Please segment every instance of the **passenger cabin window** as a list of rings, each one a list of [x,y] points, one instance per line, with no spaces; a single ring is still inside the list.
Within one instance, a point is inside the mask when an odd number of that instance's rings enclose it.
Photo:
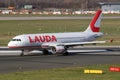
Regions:
[[[21,41],[21,39],[12,39],[12,41]]]

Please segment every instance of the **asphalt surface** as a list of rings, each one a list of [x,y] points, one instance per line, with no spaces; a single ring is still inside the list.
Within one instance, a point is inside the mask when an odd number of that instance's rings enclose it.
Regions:
[[[0,20],[53,20],[66,19],[92,19],[94,17],[77,17],[79,16],[73,17],[57,17],[51,16],[49,17],[0,17]],[[112,17],[110,16],[108,17],[101,17],[104,19],[120,19],[120,17],[118,16],[114,17],[116,16]]]
[[[89,51],[85,52],[85,49],[83,52],[79,52],[80,49],[79,48],[75,48],[75,49],[70,49],[74,51],[73,52],[71,52],[69,56],[55,55],[42,55],[42,54],[31,56],[27,56],[21,57],[17,55],[7,56],[0,56],[0,73],[8,73],[21,71],[25,71],[38,70],[42,69],[59,68],[64,67],[81,66],[95,65],[102,64],[120,64],[120,48],[116,48],[108,50],[103,50]],[[76,53],[75,50],[76,50],[78,51]]]

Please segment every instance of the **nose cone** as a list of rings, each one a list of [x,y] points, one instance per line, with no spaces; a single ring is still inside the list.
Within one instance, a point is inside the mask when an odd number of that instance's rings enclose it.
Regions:
[[[16,48],[20,47],[20,43],[14,42],[15,41],[11,41],[8,43],[8,47],[11,48]]]
[[[15,45],[15,43],[11,41],[8,43],[8,47],[11,48],[12,48],[16,46],[18,45]]]

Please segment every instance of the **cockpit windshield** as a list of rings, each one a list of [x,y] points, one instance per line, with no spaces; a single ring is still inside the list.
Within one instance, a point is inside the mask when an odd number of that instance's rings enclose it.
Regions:
[[[12,41],[21,41],[21,39],[12,39]]]

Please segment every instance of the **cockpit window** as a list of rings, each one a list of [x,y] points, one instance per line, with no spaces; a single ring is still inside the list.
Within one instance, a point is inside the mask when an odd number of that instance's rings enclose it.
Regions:
[[[21,39],[12,39],[12,41],[21,41]]]

